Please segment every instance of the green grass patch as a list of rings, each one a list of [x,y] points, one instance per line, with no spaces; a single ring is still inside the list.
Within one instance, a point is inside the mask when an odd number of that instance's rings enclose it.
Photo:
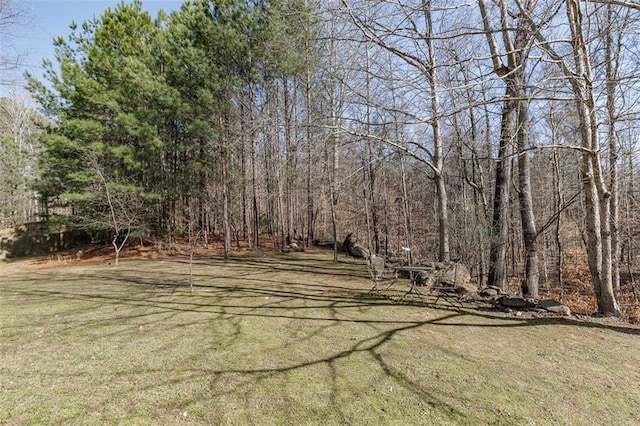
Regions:
[[[12,270],[0,277],[0,424],[210,424],[341,424],[511,424],[640,425],[640,336],[637,329],[626,325],[608,326],[562,318],[506,318],[469,309],[449,309],[446,304],[432,306],[429,299],[398,303],[383,297],[373,298],[366,295],[371,285],[363,263],[347,260],[334,264],[331,255],[320,251],[282,255],[244,256],[225,261],[221,259],[198,259],[194,266],[194,292],[189,291],[189,264],[183,261],[124,262],[120,265],[70,266],[52,269]]]

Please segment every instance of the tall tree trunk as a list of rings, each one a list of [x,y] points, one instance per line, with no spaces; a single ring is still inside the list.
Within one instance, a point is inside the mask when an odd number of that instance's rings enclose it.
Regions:
[[[409,265],[413,265],[413,234],[411,218],[411,212],[406,180],[406,170],[404,157],[401,154],[400,160],[401,176],[402,192],[403,198],[402,196],[403,204],[402,202],[404,224],[405,238],[407,253],[407,258]]]
[[[246,142],[244,138],[241,138],[240,145],[241,189],[242,215],[242,240],[247,241],[249,237],[249,229],[248,206],[248,176],[246,148]]]
[[[533,209],[533,205],[530,172],[531,168],[530,163],[530,156],[528,152],[529,140],[528,102],[524,100],[519,100],[518,113],[518,147],[520,152],[518,159],[518,179],[519,193],[520,213],[526,262],[525,269],[525,279],[529,297],[536,299],[538,298],[539,277],[537,231]]]
[[[377,177],[375,164],[377,160],[372,148],[372,141],[368,141],[367,145],[368,159],[367,157],[368,168],[368,190],[366,193],[368,193],[371,222],[371,227],[368,231],[372,235],[369,240],[369,247],[373,253],[378,254],[380,253],[380,238],[379,225],[378,208],[376,192],[377,192],[376,183]]]
[[[583,182],[585,194],[588,243],[587,251],[590,270],[598,305],[598,312],[609,315],[620,316],[620,310],[613,291],[611,268],[612,263],[610,223],[610,193],[606,187],[599,155],[600,151],[593,85],[593,79],[588,46],[583,38],[582,29],[583,21],[580,0],[567,0],[566,5],[568,18],[571,30],[571,40],[576,72],[571,74],[570,81],[573,87],[580,124],[580,132],[584,150],[582,166]]]
[[[490,251],[488,284],[505,290],[506,280],[506,260],[509,232],[508,226],[509,204],[509,181],[511,173],[511,166],[512,136],[514,132],[516,117],[516,105],[512,97],[513,89],[508,81],[505,90],[505,99],[502,112],[501,129],[496,170],[493,208],[492,229],[490,244]],[[488,7],[485,0],[479,0],[478,3],[482,17],[485,34],[490,51],[495,73],[501,77],[508,75],[509,68],[502,64],[498,50],[498,46],[494,36],[495,32],[490,20]],[[510,46],[510,39],[503,30],[505,46],[508,52],[514,51]],[[504,16],[504,2],[503,1],[501,9]],[[503,22],[506,22],[503,15]]]
[[[564,248],[562,242],[560,231],[562,227],[562,216],[560,213],[564,202],[563,195],[561,190],[562,186],[562,178],[558,156],[556,152],[553,152],[553,175],[555,194],[555,211],[558,212],[554,236],[557,250],[556,258],[557,280],[559,284],[562,298],[564,297]],[[552,143],[555,139],[554,131],[552,128]]]
[[[492,223],[492,233],[490,243],[488,284],[504,290],[506,286],[507,256],[509,229],[509,208],[510,188],[509,181],[511,174],[511,156],[512,148],[509,129],[513,127],[514,114],[510,104],[505,103],[502,115],[501,133],[496,170]]]
[[[370,137],[365,141],[367,157],[366,159],[365,178],[368,178],[364,192],[365,198],[365,206],[368,205],[367,214],[368,223],[367,230],[368,247],[372,253],[380,254],[380,242],[376,183],[377,177],[377,153],[374,149],[374,139]],[[365,96],[366,107],[365,115],[366,135],[372,136],[373,123],[372,122],[372,101],[371,78],[371,64],[370,43],[366,43],[365,48],[365,62],[364,66],[367,71],[365,74]]]
[[[308,64],[306,72],[305,90],[306,110],[306,139],[307,157],[306,178],[307,212],[307,246],[311,246],[313,244],[314,236],[314,205],[312,179],[312,165],[313,161],[312,148],[312,104],[311,81],[311,72]],[[308,53],[309,46],[307,46],[307,51]]]
[[[528,103],[525,85],[525,68],[531,35],[530,21],[525,18],[519,17],[513,42],[510,28],[508,27],[509,17],[506,1],[502,0],[499,5],[501,15],[503,43],[506,50],[507,65],[503,64],[496,43],[485,0],[479,1],[486,36],[492,56],[494,71],[506,84],[501,133],[499,161],[496,176],[496,187],[494,203],[494,227],[498,226],[497,237],[492,239],[490,275],[489,283],[504,289],[505,277],[496,268],[506,267],[502,258],[503,246],[505,242],[502,238],[509,233],[505,229],[508,212],[508,194],[503,193],[508,185],[509,175],[504,173],[508,158],[502,156],[508,153],[507,147],[514,139],[518,146],[518,189],[521,223],[525,255],[525,279],[528,296],[538,298],[539,270],[537,248],[537,237],[531,189],[530,172]],[[527,0],[524,4],[526,12],[530,12],[534,4]]]
[[[260,216],[258,200],[258,172],[257,145],[255,103],[253,90],[254,90],[251,78],[250,77],[247,83],[248,87],[249,128],[249,134],[251,146],[251,162],[252,196],[251,200],[252,218],[252,246],[258,248],[260,245],[259,239],[260,227]]]
[[[281,106],[279,90],[279,85],[276,81],[273,96],[275,98],[274,115],[276,124],[273,127],[273,142],[275,163],[276,189],[276,203],[277,225],[279,232],[279,246],[282,251],[287,244],[286,240],[287,234],[286,222],[284,210],[285,208],[284,190],[285,184],[284,182],[285,178],[283,171],[286,167],[285,159],[283,158],[282,147],[280,142],[281,122],[280,120]],[[286,111],[283,111],[282,118],[286,116]],[[285,122],[284,118],[281,120]]]
[[[448,207],[448,196],[445,183],[444,166],[444,143],[441,130],[440,103],[440,91],[439,84],[436,73],[436,54],[433,40],[433,28],[431,6],[431,0],[423,0],[423,8],[426,27],[426,40],[428,55],[428,62],[430,66],[427,71],[426,75],[431,91],[430,97],[432,118],[431,125],[433,134],[434,152],[433,160],[435,168],[434,173],[434,180],[436,188],[437,200],[438,233],[439,243],[439,261],[447,263],[450,259],[449,230]]]
[[[606,75],[606,101],[608,122],[609,158],[609,186],[611,194],[610,201],[610,218],[612,262],[612,284],[615,289],[620,289],[620,248],[619,215],[618,138],[616,129],[617,117],[615,98],[618,79],[618,62],[620,46],[614,46],[613,33],[612,27],[615,19],[612,5],[608,3],[606,14],[606,26],[605,53]]]
[[[286,154],[285,152],[285,197],[286,219],[286,237],[289,242],[296,237],[294,230],[295,217],[294,210],[294,184],[297,174],[297,146],[294,144],[292,136],[292,117],[293,115],[291,97],[295,98],[295,93],[292,97],[289,92],[289,79],[285,78],[283,82],[284,122],[284,134]]]
[[[220,151],[222,195],[223,195],[222,204],[223,250],[224,260],[228,259],[231,243],[231,235],[229,211],[229,188],[230,182],[228,168],[228,151],[227,146],[229,138],[225,137],[220,142]],[[230,134],[227,130],[226,135]]]
[[[600,151],[592,69],[588,44],[585,40],[583,33],[584,22],[581,7],[590,8],[590,3],[577,0],[568,0],[564,3],[570,32],[569,43],[572,49],[572,60],[569,64],[563,55],[559,54],[545,38],[528,10],[520,8],[521,17],[527,20],[539,45],[561,69],[572,88],[579,122],[579,133],[582,144],[582,176],[585,199],[587,238],[587,252],[590,272],[597,300],[599,312],[606,315],[620,316],[620,310],[613,291],[612,278],[611,226],[610,219],[610,200],[611,194],[607,188],[599,156]]]
[[[526,19],[519,19],[514,42],[515,51],[508,54],[513,56],[514,68],[510,75],[515,80],[514,89],[517,101],[517,141],[519,154],[518,159],[518,182],[521,225],[525,255],[525,280],[528,296],[534,299],[538,299],[539,277],[539,268],[537,234],[532,196],[531,177],[531,157],[529,152],[530,144],[529,104],[526,90],[525,71],[531,37],[531,32]],[[529,1],[527,5],[531,7]]]

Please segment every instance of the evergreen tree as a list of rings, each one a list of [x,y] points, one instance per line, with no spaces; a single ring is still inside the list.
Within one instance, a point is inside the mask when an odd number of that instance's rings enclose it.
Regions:
[[[59,206],[71,206],[78,225],[92,229],[114,231],[109,197],[104,195],[109,186],[117,184],[124,199],[143,197],[137,203],[128,203],[128,208],[138,207],[144,212],[153,204],[154,174],[163,143],[155,123],[168,89],[153,71],[153,46],[159,30],[149,15],[141,10],[141,3],[137,1],[128,5],[122,3],[113,10],[108,8],[99,19],[84,22],[80,27],[72,23],[73,31],[68,40],[58,38],[55,42],[60,72],[55,72],[51,63],[47,64],[47,76],[53,88],[52,92],[32,77],[28,78],[32,92],[56,122],[43,136],[44,154],[41,161],[42,171],[39,187],[46,204],[57,199]]]

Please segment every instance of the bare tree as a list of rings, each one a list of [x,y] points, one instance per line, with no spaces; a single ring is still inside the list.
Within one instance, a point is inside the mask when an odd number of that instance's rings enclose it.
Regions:
[[[0,173],[3,177],[0,183],[0,223],[11,225],[37,220],[39,212],[38,197],[32,186],[37,176],[36,164],[40,149],[38,140],[39,130],[36,123],[43,119],[32,109],[28,107],[26,99],[21,99],[15,94],[10,98],[0,99]]]
[[[504,289],[506,282],[506,264],[507,244],[509,232],[508,222],[509,208],[509,193],[513,144],[517,127],[518,114],[519,110],[517,92],[522,89],[517,86],[523,84],[521,80],[524,76],[523,64],[518,62],[520,58],[514,48],[507,25],[508,16],[505,1],[500,2],[500,21],[504,27],[501,28],[508,60],[507,65],[503,64],[494,35],[495,31],[491,22],[489,9],[485,0],[478,0],[484,28],[490,50],[494,68],[494,72],[504,80],[506,85],[500,135],[500,139],[496,172],[492,223],[493,235],[491,240],[489,274],[488,284]]]
[[[29,16],[27,9],[21,5],[22,1],[18,0],[0,0],[0,45],[3,47],[0,50],[0,86],[9,86],[16,85],[18,78],[13,72],[19,69],[23,64],[27,52],[17,50],[12,40],[17,35],[17,28],[27,25]]]
[[[105,232],[110,238],[115,254],[114,264],[118,266],[120,254],[134,232],[144,232],[144,216],[147,206],[146,202],[153,196],[144,194],[142,189],[110,175],[100,161],[98,152],[91,152],[87,150],[84,155],[90,167],[86,170],[94,176],[87,175],[87,179],[92,181],[83,193],[69,193],[65,195],[74,204],[82,207],[74,217],[78,226],[92,232]]]
[[[544,50],[560,68],[571,86],[578,118],[582,157],[582,176],[584,188],[588,243],[587,247],[588,261],[599,310],[602,314],[620,316],[620,310],[613,291],[612,277],[611,225],[610,220],[611,206],[610,201],[611,193],[606,183],[604,171],[600,159],[600,139],[598,129],[593,70],[588,40],[585,36],[585,21],[582,7],[588,8],[588,4],[575,0],[568,0],[565,5],[566,18],[570,33],[569,41],[572,57],[568,58],[557,51],[553,44],[543,33],[541,26],[536,23],[531,13],[522,2],[516,1],[523,18],[528,20],[539,47]]]
[[[438,237],[439,259],[446,262],[450,258],[448,212],[448,197],[445,183],[444,142],[442,135],[442,113],[440,105],[441,90],[437,73],[439,66],[435,42],[436,38],[433,25],[433,10],[431,2],[424,0],[402,4],[394,2],[377,2],[376,8],[378,15],[374,17],[364,3],[356,7],[346,0],[342,0],[343,9],[364,37],[366,43],[372,43],[395,57],[402,64],[399,68],[397,76],[386,76],[389,78],[404,79],[403,73],[409,68],[415,73],[412,78],[419,76],[425,80],[426,85],[412,90],[423,90],[418,98],[426,97],[428,101],[428,118],[420,119],[422,106],[416,106],[419,111],[405,112],[409,116],[430,126],[431,134],[430,140],[414,141],[410,143],[415,150],[409,149],[406,143],[369,132],[365,136],[371,140],[387,144],[419,161],[430,169],[435,185],[437,196]],[[407,22],[390,34],[389,30],[390,20]],[[386,108],[393,110],[394,106],[387,104]],[[365,71],[372,74],[372,68]],[[439,16],[445,12],[440,9]],[[379,106],[384,109],[384,105]]]

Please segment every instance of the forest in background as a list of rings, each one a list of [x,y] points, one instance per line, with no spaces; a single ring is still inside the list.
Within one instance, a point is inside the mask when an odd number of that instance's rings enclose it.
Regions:
[[[242,243],[258,249],[266,234],[278,250],[295,241],[342,241],[348,233],[373,252],[392,258],[408,246],[414,259],[462,260],[481,284],[506,288],[508,282],[522,283],[531,297],[538,297],[539,289],[568,284],[567,271],[584,258],[600,314],[621,315],[616,293],[623,275],[632,281],[638,262],[634,238],[637,233],[636,180],[640,6],[633,2],[568,0],[563,2],[479,0],[473,2],[427,1],[187,0],[179,11],[150,16],[138,1],[105,10],[101,17],[72,25],[72,36],[55,40],[57,63],[47,63],[45,76],[28,75],[29,90],[40,106],[37,112],[16,98],[0,100],[0,171],[0,224],[6,227],[38,219],[107,235],[117,252],[136,238],[169,242],[179,240],[199,245],[221,240],[226,254]]]

